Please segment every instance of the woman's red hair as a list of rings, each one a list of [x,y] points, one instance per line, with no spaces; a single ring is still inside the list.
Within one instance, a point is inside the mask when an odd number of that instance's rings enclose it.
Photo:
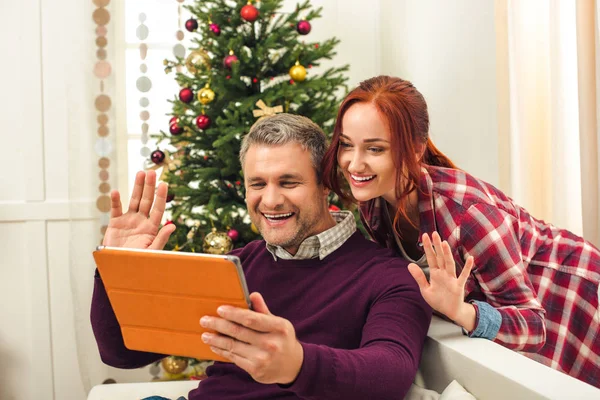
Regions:
[[[323,159],[323,183],[344,200],[354,200],[350,192],[342,189],[342,183],[344,179],[338,171],[338,163],[337,158],[343,118],[348,109],[356,103],[372,103],[378,111],[379,115],[390,131],[393,161],[399,172],[396,179],[397,212],[394,219],[394,230],[400,236],[396,228],[399,216],[410,222],[407,212],[405,199],[412,191],[418,189],[422,164],[450,168],[457,168],[452,161],[434,146],[429,137],[429,119],[427,105],[422,95],[410,82],[399,78],[386,76],[379,76],[361,82],[358,87],[351,91],[343,101],[339,109],[330,146]],[[420,161],[415,156],[424,143],[426,148]]]

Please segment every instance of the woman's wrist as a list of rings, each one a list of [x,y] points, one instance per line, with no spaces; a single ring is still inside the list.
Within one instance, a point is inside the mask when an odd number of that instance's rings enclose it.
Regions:
[[[471,303],[463,302],[460,307],[453,321],[465,329],[466,331],[471,332],[476,328],[476,322],[477,317],[475,307]]]

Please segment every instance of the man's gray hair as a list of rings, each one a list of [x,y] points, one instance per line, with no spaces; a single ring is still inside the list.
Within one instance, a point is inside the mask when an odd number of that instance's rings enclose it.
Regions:
[[[266,117],[256,122],[251,128],[248,134],[243,138],[240,150],[239,157],[243,169],[245,157],[251,145],[279,146],[294,142],[300,144],[303,149],[309,151],[312,163],[316,173],[318,183],[321,183],[322,174],[321,163],[327,148],[327,140],[325,135],[321,128],[309,119],[303,116],[285,113],[281,113],[273,116]]]

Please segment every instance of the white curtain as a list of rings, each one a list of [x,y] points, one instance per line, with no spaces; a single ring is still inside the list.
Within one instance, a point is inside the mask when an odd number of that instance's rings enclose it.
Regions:
[[[600,245],[600,222],[598,161],[599,157],[597,80],[598,28],[598,3],[593,0],[566,1],[558,0],[496,0],[497,56],[497,71],[499,100],[500,186],[533,215],[584,237],[596,245]]]

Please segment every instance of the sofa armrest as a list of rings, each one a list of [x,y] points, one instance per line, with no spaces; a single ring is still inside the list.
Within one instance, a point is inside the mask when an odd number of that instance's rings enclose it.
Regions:
[[[154,395],[161,396],[174,400],[181,396],[188,398],[188,393],[192,390],[198,387],[199,381],[178,381],[158,382],[136,383],[106,384],[94,386],[88,395],[87,400],[137,400]]]
[[[424,348],[419,371],[422,380],[418,385],[440,392],[454,379],[478,399],[494,400],[515,399],[600,399],[600,390],[584,382],[541,364],[489,340],[472,338],[463,335],[461,328],[434,315],[428,334]]]

